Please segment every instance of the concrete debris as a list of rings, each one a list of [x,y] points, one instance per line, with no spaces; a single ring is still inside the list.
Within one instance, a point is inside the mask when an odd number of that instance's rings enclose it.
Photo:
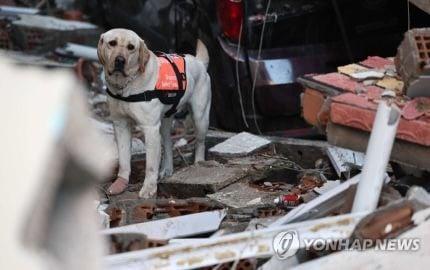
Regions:
[[[240,260],[239,259],[268,257],[274,255],[274,251],[272,243],[274,236],[281,232],[295,230],[304,239],[329,239],[333,240],[349,238],[356,224],[363,218],[364,214],[351,214],[325,218],[282,226],[274,228],[264,228],[259,230],[249,231],[218,237],[208,239],[202,242],[182,244],[144,250],[130,253],[126,253],[107,257],[105,261],[105,269],[115,270],[126,269],[132,270],[137,269],[189,269],[202,267]],[[305,244],[301,239],[296,245],[291,246],[291,249],[296,250],[305,246]]]
[[[147,238],[147,236],[143,234],[131,233],[119,233],[113,234],[108,235],[109,247],[109,254],[115,254],[151,248],[164,246],[168,244],[168,241],[164,240],[156,240]]]
[[[372,79],[382,79],[385,75],[385,73],[380,71],[374,70],[361,70],[363,71],[358,71],[354,73],[350,74],[351,77],[359,81],[362,81]]]
[[[39,14],[40,10],[39,9],[22,7],[5,6],[1,5],[3,6],[0,6],[0,15],[18,15],[23,14],[34,15]]]
[[[305,220],[327,216],[344,212],[350,212],[352,205],[351,193],[354,194],[357,185],[360,179],[360,174],[329,190],[325,193],[307,203],[302,204],[292,210],[269,226],[274,227],[294,222],[299,222]],[[390,182],[390,178],[386,175],[385,182],[386,183]]]
[[[384,270],[397,269],[421,269],[423,265],[427,265],[430,263],[430,259],[428,255],[430,251],[430,221],[426,221],[418,226],[409,230],[398,237],[397,239],[419,239],[419,249],[412,252],[399,249],[377,250],[379,249],[357,250],[351,250],[338,252],[307,262],[301,264],[293,268],[295,270],[326,270],[333,269],[333,265],[340,269],[350,269],[354,270],[367,269],[380,269]]]
[[[0,49],[12,49],[24,51],[39,52],[49,52],[54,50],[58,47],[63,46],[66,42],[95,43],[101,31],[95,25],[85,22],[64,20],[48,16],[23,14],[20,14],[14,17],[16,18],[11,20],[10,24],[4,24],[0,23],[0,30],[9,34],[4,36],[5,40],[0,43]],[[3,17],[0,21],[5,20]],[[8,31],[7,27],[11,28]]]
[[[209,211],[223,208],[221,206],[204,198],[186,199],[188,200],[168,199],[146,200],[138,199],[132,200],[128,199],[113,201],[109,205],[105,210],[110,217],[110,227],[115,227],[138,223],[172,217]]]
[[[241,156],[248,155],[267,146],[271,143],[269,140],[254,135],[246,132],[242,132],[213,147],[209,149],[209,152],[223,156]]]
[[[408,191],[406,195],[406,199],[407,198],[410,200],[415,200],[423,204],[430,206],[430,195],[424,188],[417,186],[412,186]]]
[[[314,191],[321,195],[322,194],[326,193],[330,190],[340,185],[341,183],[341,181],[340,180],[336,180],[334,181],[328,181],[325,183],[320,187],[316,187],[315,186]]]
[[[5,50],[4,51],[0,44],[0,55],[5,58],[10,59],[14,63],[23,66],[34,66],[38,67],[59,68],[67,68],[71,69],[75,66],[70,63],[55,61],[39,55],[32,55],[17,51],[13,51]]]
[[[259,191],[258,189],[254,188],[247,183],[242,182],[238,182],[227,187],[215,193],[206,195],[211,199],[227,207],[234,208],[244,208],[248,207],[250,202],[255,206],[261,206],[273,204],[273,200],[284,192],[280,191],[274,192],[269,192]],[[258,200],[255,199],[258,198]]]
[[[327,147],[327,153],[337,173],[338,177],[342,177],[342,174],[347,174],[353,169],[359,169],[363,166],[365,157],[364,153],[352,151],[348,149],[336,147]]]
[[[93,24],[85,22],[64,20],[48,16],[37,15],[33,15],[21,14],[20,19],[13,22],[14,25],[24,27],[33,28],[37,28],[50,30],[65,31],[74,31],[93,30],[97,29],[97,26]]]
[[[257,204],[261,204],[262,200],[261,201],[261,197],[257,197],[259,198],[256,198],[247,202],[246,205],[249,206],[255,205]]]
[[[175,148],[179,148],[187,145],[188,143],[188,141],[184,138],[179,139],[176,143],[175,143],[173,147]]]
[[[160,189],[167,193],[172,194],[180,198],[203,197],[208,193],[213,193],[237,181],[247,175],[248,175],[248,167],[232,166],[226,165],[213,161],[206,161],[185,168],[179,171],[175,172],[175,174],[160,181]]]
[[[72,43],[67,43],[64,47],[60,48],[57,48],[55,51],[56,53],[61,55],[71,57],[82,58],[87,59],[93,61],[98,61],[97,50],[95,47],[86,46]]]
[[[106,204],[101,204],[100,201],[97,200],[93,203],[95,203],[97,213],[99,218],[100,228],[104,229],[108,229],[110,226],[110,216],[104,211],[107,209],[108,205]]]
[[[210,211],[168,218],[164,219],[129,225],[103,230],[102,233],[109,235],[119,233],[135,233],[144,234],[148,237],[153,239],[166,240],[173,238],[185,237],[212,232],[218,229],[221,222],[224,218],[226,214],[225,210],[218,210],[214,211]]]

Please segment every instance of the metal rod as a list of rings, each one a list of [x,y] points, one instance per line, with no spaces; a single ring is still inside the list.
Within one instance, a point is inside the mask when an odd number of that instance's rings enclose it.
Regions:
[[[354,58],[352,52],[347,34],[342,16],[338,5],[337,0],[332,0],[332,4],[335,12],[338,24],[341,31],[342,38],[347,52],[348,57],[350,61],[350,62],[354,62]]]

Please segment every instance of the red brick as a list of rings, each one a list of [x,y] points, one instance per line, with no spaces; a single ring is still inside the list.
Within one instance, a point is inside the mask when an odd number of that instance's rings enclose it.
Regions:
[[[308,88],[304,91],[302,107],[303,113],[303,118],[310,124],[316,126],[323,125],[324,127],[327,123],[328,117],[328,108],[323,112],[322,112],[325,99],[325,95],[318,91],[313,89]]]
[[[353,80],[349,77],[345,75],[338,73],[327,73],[329,74],[318,75],[313,77],[313,79],[317,81],[325,84],[345,91],[354,92],[354,93],[358,90],[364,87],[364,85]]]
[[[355,128],[369,132],[371,131],[377,107],[376,103],[369,101],[365,97],[354,95],[350,93],[346,93],[333,98],[330,110],[330,120],[334,123]],[[430,146],[430,118],[425,116],[412,120],[408,120],[403,117],[400,121],[396,137],[407,141],[427,146]]]

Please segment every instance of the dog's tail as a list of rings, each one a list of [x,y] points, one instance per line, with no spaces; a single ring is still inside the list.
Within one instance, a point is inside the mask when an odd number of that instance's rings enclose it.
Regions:
[[[199,39],[197,40],[196,53],[196,58],[203,63],[206,69],[208,68],[209,62],[209,54],[207,48],[203,42]]]

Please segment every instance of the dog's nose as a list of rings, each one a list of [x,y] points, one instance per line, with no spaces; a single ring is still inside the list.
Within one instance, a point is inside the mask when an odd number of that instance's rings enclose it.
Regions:
[[[120,56],[117,56],[115,59],[115,69],[120,69],[122,70],[124,68],[125,64],[126,61],[124,57]]]

